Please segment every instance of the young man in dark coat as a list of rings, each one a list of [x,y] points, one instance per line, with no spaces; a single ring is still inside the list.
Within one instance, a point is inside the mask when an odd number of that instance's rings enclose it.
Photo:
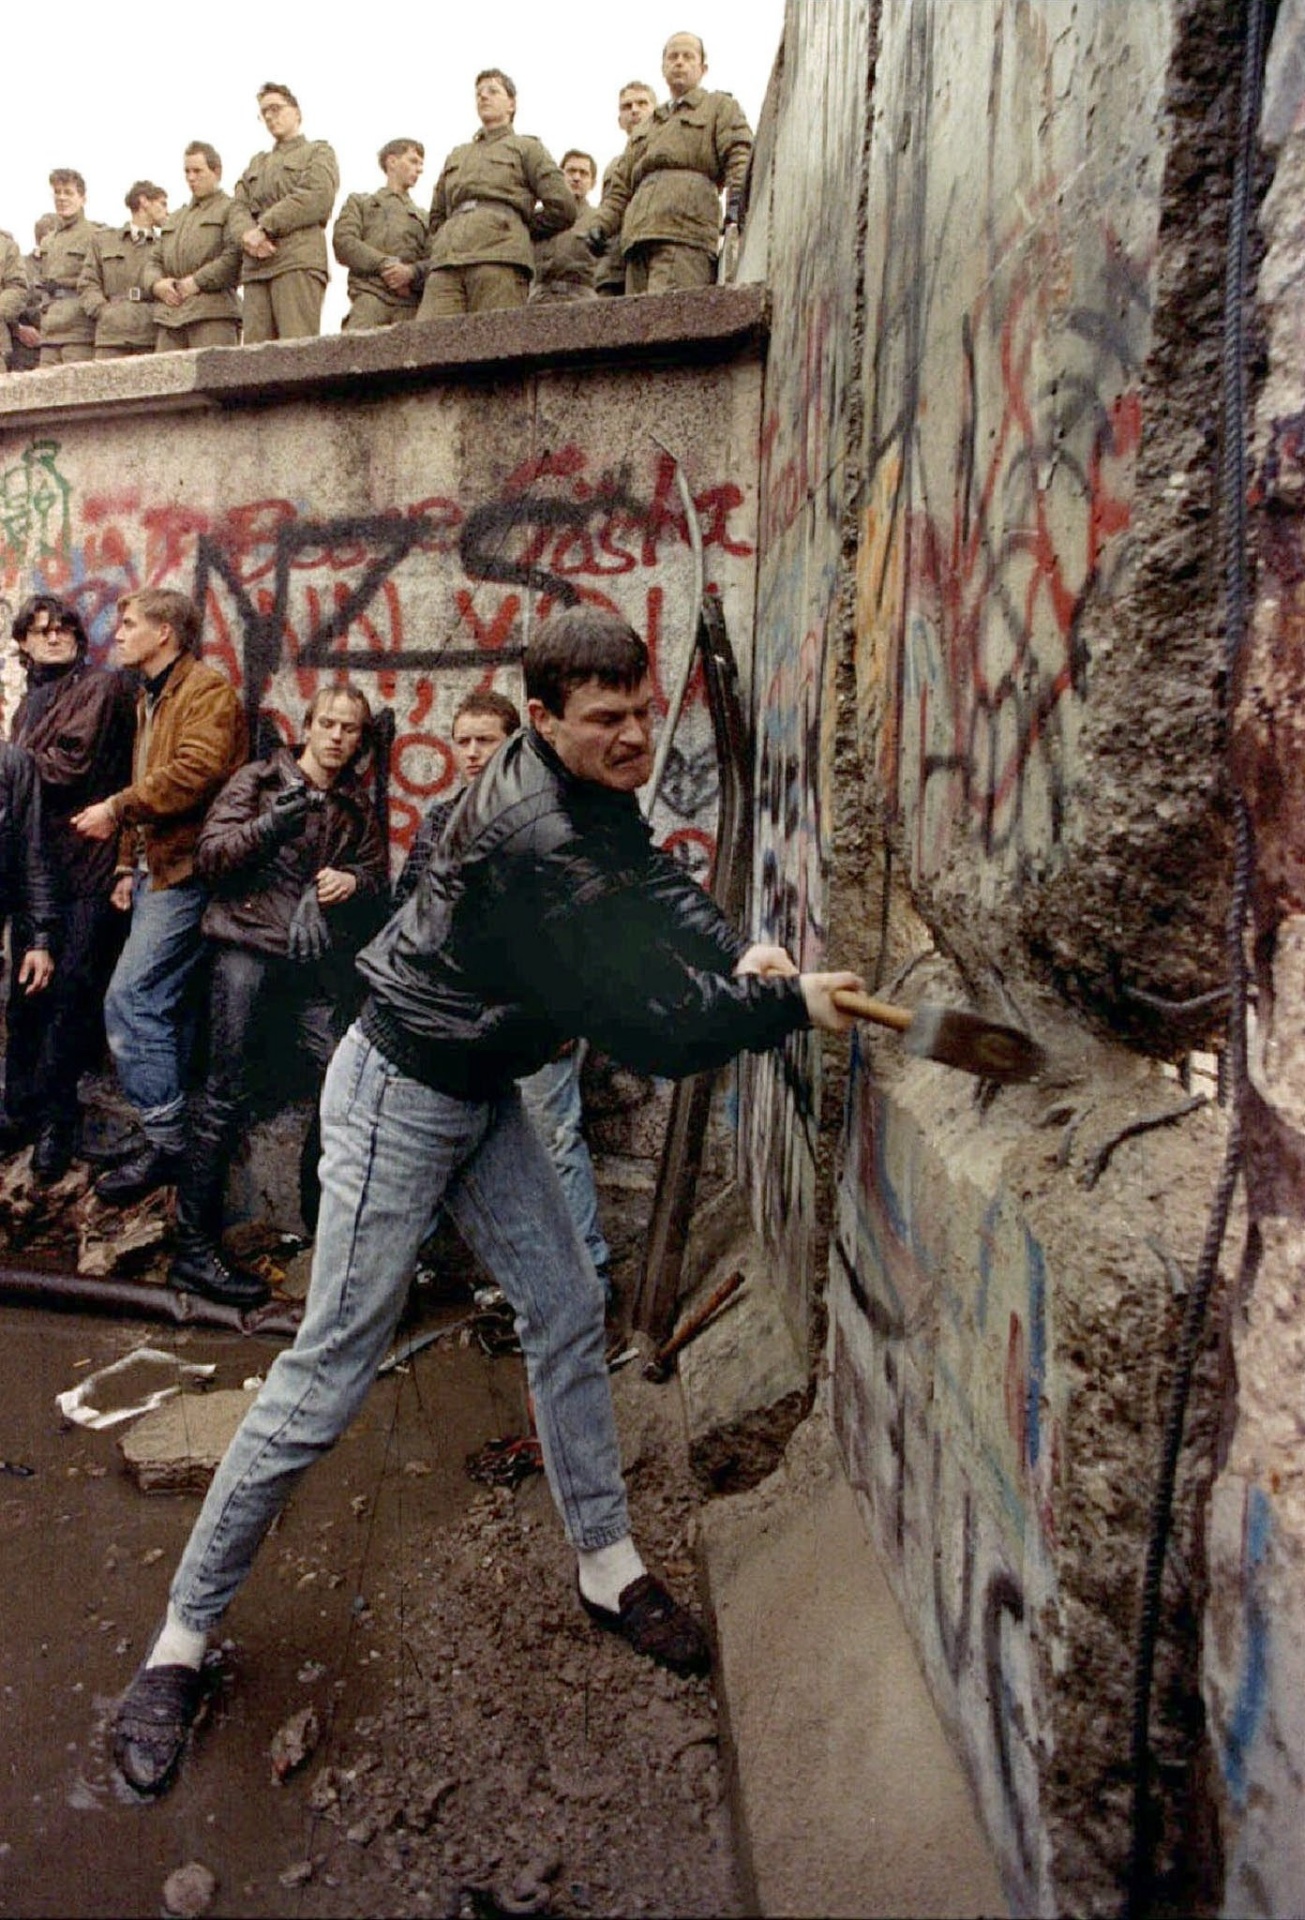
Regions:
[[[359,958],[371,994],[334,1055],[322,1094],[322,1199],[308,1304],[293,1348],[280,1353],[215,1476],[173,1582],[165,1624],[116,1711],[112,1747],[118,1768],[138,1793],[160,1793],[173,1776],[201,1701],[204,1643],[247,1576],[260,1543],[306,1468],[332,1446],[361,1406],[400,1317],[417,1250],[441,1204],[490,1270],[515,1310],[550,1488],[577,1558],[578,1597],[593,1619],[645,1655],[681,1673],[705,1672],[711,1657],[701,1625],[644,1566],[632,1537],[604,1349],[603,1295],[545,1148],[525,1114],[516,1082],[582,1033],[638,1069],[676,1076],[721,1064],[742,1049],[764,1051],[813,1024],[838,1033],[852,1025],[833,994],[862,983],[851,973],[801,975],[783,949],[746,941],[670,857],[654,847],[634,795],[650,776],[652,694],[646,645],[619,617],[583,608],[550,619],[526,652],[529,725],[503,746],[463,796],[412,896]]]
[[[32,996],[15,977],[9,995],[5,1103],[5,1146],[16,1145],[35,1135],[32,1170],[42,1184],[58,1180],[67,1170],[76,1144],[79,1076],[97,1064],[104,1047],[102,1001],[120,944],[118,919],[111,902],[116,852],[112,843],[89,841],[71,829],[71,815],[122,787],[128,778],[135,721],[133,693],[120,673],[90,664],[87,635],[79,614],[56,596],[40,593],[24,602],[11,627],[26,669],[27,687],[15,714],[11,739],[32,755],[40,781],[45,845],[58,891],[57,971],[48,992]]]
[[[369,739],[370,707],[360,689],[347,685],[322,688],[305,715],[305,742],[297,756],[286,747],[241,769],[227,782],[205,819],[196,850],[196,870],[213,891],[201,927],[213,947],[208,1009],[208,1074],[191,1125],[189,1151],[177,1185],[177,1251],[169,1274],[173,1286],[239,1307],[256,1306],[269,1296],[266,1281],[227,1258],[220,1245],[227,1166],[247,1104],[247,1068],[255,1021],[270,1000],[297,1028],[299,1044],[323,1074],[346,1023],[341,1015],[354,953],[379,922],[378,905],[387,904],[386,858],[376,814],[354,771]],[[301,1205],[315,1225],[319,1136],[315,1123],[306,1138],[301,1166]]]

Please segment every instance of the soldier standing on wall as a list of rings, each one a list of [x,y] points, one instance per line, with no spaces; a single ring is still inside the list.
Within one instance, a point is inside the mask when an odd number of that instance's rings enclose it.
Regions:
[[[424,144],[402,136],[387,142],[376,156],[385,176],[385,186],[370,194],[349,195],[334,225],[332,244],[337,260],[348,269],[348,291],[351,303],[342,331],[388,326],[416,315],[428,238],[428,219],[410,195],[424,168]]]
[[[725,193],[725,225],[738,225],[743,186],[752,148],[752,133],[736,100],[729,93],[705,91],[701,84],[707,65],[703,43],[695,34],[677,33],[666,42],[662,70],[671,96],[632,137],[625,152],[613,165],[603,200],[590,232],[590,245],[598,252],[619,232],[626,263],[626,293],[656,293],[709,286],[714,282],[721,230],[720,192]]]
[[[188,205],[164,221],[155,251],[152,316],[156,351],[238,345],[242,310],[236,290],[240,275],[242,251],[238,238],[229,231],[233,200],[221,187],[221,159],[216,149],[206,142],[192,142],[183,155],[184,174],[192,196]]]
[[[235,187],[232,227],[243,249],[244,341],[245,345],[319,335],[321,310],[329,273],[326,235],[340,181],[335,151],[324,141],[309,142],[302,133],[298,99],[284,83],[266,82],[258,91],[259,113],[275,144],[270,150],[255,154]]]
[[[561,169],[575,200],[578,214],[571,227],[563,232],[535,242],[535,280],[530,292],[530,302],[584,299],[594,295],[595,263],[584,236],[594,214],[587,198],[597,182],[597,167],[592,155],[572,148],[562,156]]]
[[[49,179],[58,223],[42,245],[40,286],[45,302],[41,318],[39,361],[41,367],[91,360],[94,356],[94,322],[84,309],[79,294],[81,276],[90,253],[95,228],[85,213],[86,184],[82,175],[73,169],[52,170]]]
[[[633,133],[650,119],[657,106],[656,92],[644,82],[631,82],[622,87],[618,99],[618,123],[628,142]],[[600,296],[609,297],[622,296],[625,291],[625,265],[618,240],[607,244],[598,263],[595,280],[596,290]],[[607,195],[616,160],[612,160],[604,171],[599,204]]]
[[[447,157],[431,203],[429,260],[418,318],[422,320],[525,305],[534,268],[532,240],[563,232],[575,222],[575,202],[564,177],[538,138],[515,132],[516,85],[501,69],[486,69],[476,76],[475,99],[481,127],[473,140],[455,148]]]
[[[101,228],[94,233],[79,280],[79,295],[84,312],[93,320],[95,330],[94,357],[98,360],[150,353],[154,347],[151,291],[155,275],[154,245],[158,226],[168,215],[166,190],[147,180],[135,181],[124,196],[131,219],[120,229]]]
[[[45,240],[58,226],[58,216],[48,211],[37,218],[34,227],[34,250],[23,258],[28,286],[28,296],[22,311],[12,325],[12,344],[9,357],[10,370],[16,372],[33,371],[39,363],[41,317],[48,299],[41,285],[42,271],[42,251]]]

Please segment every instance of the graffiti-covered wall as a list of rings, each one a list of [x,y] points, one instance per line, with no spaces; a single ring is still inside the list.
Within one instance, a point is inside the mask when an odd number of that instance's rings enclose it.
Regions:
[[[959,1002],[1033,1031],[1047,1048],[1045,1070],[1029,1087],[988,1088],[865,1030],[849,1050],[813,1045],[751,1077],[744,1117],[756,1209],[795,1299],[828,1334],[820,1374],[847,1473],[911,1627],[936,1702],[966,1762],[1014,1911],[1117,1911],[1128,1868],[1130,1709],[1138,1596],[1170,1359],[1226,1125],[1211,1078],[1184,1088],[1175,1064],[1211,1030],[1168,1018],[1165,1007],[1219,985],[1225,852],[1211,462],[1238,7],[1039,0],[820,7],[790,0],[762,193],[773,330],[764,394],[758,554],[756,898],[796,954],[863,969],[890,1000]],[[1179,1906],[1210,1893],[1197,1668],[1203,1481],[1189,1449],[1159,1661],[1157,1875]],[[827,1203],[820,1151],[832,1107],[842,1114]],[[1193,1429],[1211,1430],[1209,1381]]]
[[[786,947],[803,968],[840,964],[828,951],[828,893],[833,814],[834,677],[849,459],[855,449],[855,348],[858,239],[853,192],[860,177],[867,102],[853,85],[830,86],[829,76],[865,72],[869,15],[860,0],[798,0],[785,33],[802,57],[782,63],[767,109],[773,120],[772,173],[757,195],[766,229],[772,329],[760,450],[759,567],[753,668],[756,754],[753,914],[764,935]],[[777,1253],[796,1324],[808,1324],[812,1278],[819,1270],[825,1245],[820,1202],[824,1094],[820,1047],[804,1035],[745,1068],[745,1148],[757,1215]]]
[[[20,400],[45,398],[34,383],[10,382],[0,420],[0,590],[8,603],[44,587],[78,604],[98,652],[109,647],[118,596],[135,586],[170,586],[191,594],[203,610],[203,651],[242,691],[253,727],[295,742],[307,700],[321,682],[351,675],[393,722],[388,768],[392,854],[397,865],[428,803],[456,783],[447,734],[456,701],[474,686],[492,685],[520,701],[522,647],[553,608],[582,600],[619,609],[648,640],[659,702],[667,702],[693,645],[695,572],[675,461],[681,460],[700,525],[706,578],[721,591],[731,632],[746,635],[752,615],[759,369],[748,365],[661,373],[654,390],[637,376],[542,373],[375,398],[304,398],[231,410],[149,411],[149,367],[111,375],[141,388],[135,408],[85,422],[47,410],[39,429],[25,428]],[[697,873],[707,872],[714,852],[716,770],[700,677],[690,687],[656,819],[662,840]],[[85,367],[82,387],[109,372]]]

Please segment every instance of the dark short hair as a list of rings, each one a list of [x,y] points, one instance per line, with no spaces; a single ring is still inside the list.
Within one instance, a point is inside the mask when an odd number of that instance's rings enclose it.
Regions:
[[[189,143],[184,151],[183,159],[195,153],[203,155],[209,167],[215,172],[220,173],[222,164],[220,155],[215,147],[210,143],[196,140]]]
[[[73,185],[84,197],[87,191],[85,179],[78,171],[66,168],[55,168],[48,177],[48,182],[51,186],[66,185]]]
[[[120,615],[130,605],[135,605],[142,616],[153,625],[168,625],[185,652],[197,653],[201,627],[201,614],[193,601],[178,591],[161,588],[144,588],[122,595],[117,604]]]
[[[352,765],[361,758],[371,744],[373,728],[373,717],[369,700],[361,688],[351,681],[320,686],[312,697],[304,714],[303,731],[306,736],[312,721],[323,708],[336,698],[342,697],[353,704],[355,710],[361,717],[361,731],[357,747],[348,764]]]
[[[76,639],[79,653],[84,653],[88,646],[88,636],[80,614],[72,605],[55,595],[39,593],[29,597],[23,602],[13,620],[11,631],[13,639],[21,645],[34,625],[37,615],[43,612],[71,629]]]
[[[523,658],[527,699],[538,699],[549,712],[561,718],[570,692],[590,680],[613,689],[632,690],[649,672],[648,650],[640,636],[619,616],[600,609],[582,606],[563,611],[547,622],[531,640]]]
[[[562,155],[559,166],[564,169],[568,160],[578,158],[587,162],[591,173],[596,181],[598,172],[595,158],[590,154],[580,149],[569,149]]]
[[[425,156],[424,144],[418,139],[399,137],[386,142],[377,154],[378,165],[384,170],[388,158],[399,156],[411,149],[416,151],[424,160]]]
[[[267,95],[271,93],[276,93],[280,95],[298,111],[299,103],[295,95],[287,85],[270,79],[259,87],[256,94],[256,99],[260,101]]]
[[[149,180],[141,179],[132,183],[124,197],[124,203],[131,212],[136,212],[143,200],[161,197],[166,198],[166,190]]]
[[[472,690],[461,700],[453,714],[450,729],[464,716],[482,715],[496,717],[501,723],[506,736],[520,730],[521,718],[518,708],[507,696],[492,689]]]
[[[634,80],[623,85],[618,92],[618,106],[622,95],[633,92],[640,92],[646,94],[656,106],[657,98],[656,88],[640,80]]]
[[[515,103],[517,96],[517,89],[514,81],[501,69],[492,67],[480,71],[475,77],[474,85],[478,86],[482,80],[494,78],[500,81]]]

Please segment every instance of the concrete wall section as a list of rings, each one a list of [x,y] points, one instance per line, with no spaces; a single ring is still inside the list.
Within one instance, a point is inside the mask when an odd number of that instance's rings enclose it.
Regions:
[[[977,3],[963,8],[929,4],[885,14],[876,69],[866,256],[866,416],[855,668],[861,755],[874,768],[919,912],[975,966],[1033,967],[1111,1015],[1133,986],[1179,998],[1213,984],[1223,843],[1215,764],[1217,580],[1192,558],[1192,531],[1210,511],[1208,373],[1217,363],[1220,174],[1227,147],[1189,97],[1200,61],[1226,67],[1236,48],[1235,7]],[[1153,365],[1157,333],[1196,382],[1187,392],[1170,385],[1170,363]],[[1208,873],[1209,914],[1192,914],[1190,884]]]
[[[842,551],[854,427],[858,239],[854,192],[861,170],[867,100],[856,79],[868,69],[868,9],[857,0],[792,0],[773,105],[777,120],[766,146],[773,172],[753,193],[768,210],[768,276],[772,299],[771,337],[761,438],[758,595],[754,664],[757,805],[754,844],[753,909],[758,925],[808,969],[829,963],[827,877],[832,852],[834,693]],[[820,1190],[824,1093],[819,1042],[803,1035],[784,1050],[746,1065],[744,1142],[757,1217],[783,1268],[795,1327],[808,1327],[812,1281],[823,1263]]]
[[[97,652],[108,647],[120,594],[139,585],[167,585],[192,593],[204,610],[203,648],[282,737],[294,741],[307,699],[321,682],[351,674],[394,718],[390,834],[397,863],[429,802],[456,780],[447,737],[453,706],[471,687],[489,683],[521,699],[519,661],[532,627],[578,599],[618,608],[649,641],[659,701],[667,699],[693,643],[693,566],[671,449],[682,458],[701,521],[707,577],[723,593],[728,625],[741,642],[751,626],[756,506],[755,455],[760,369],[752,360],[730,369],[665,371],[653,386],[637,375],[549,370],[389,395],[382,407],[370,396],[293,398],[254,410],[142,411],[90,420],[56,413],[34,432],[6,423],[0,443],[0,589],[10,603],[40,587],[69,595],[87,618]],[[656,822],[662,838],[697,872],[706,872],[714,850],[716,776],[700,675],[690,690]]]
[[[1205,1689],[1218,1759],[1226,1874],[1224,1912],[1257,1917],[1305,1911],[1305,1833],[1299,1816],[1305,1776],[1305,1466],[1302,1462],[1301,1384],[1305,1363],[1305,1034],[1305,629],[1305,173],[1305,8],[1293,0],[1279,11],[1266,74],[1262,131],[1273,174],[1260,219],[1266,247],[1259,279],[1259,307],[1267,345],[1267,371],[1254,417],[1251,538],[1258,573],[1238,688],[1234,755],[1255,833],[1253,896],[1255,993],[1246,1120],[1246,1177],[1253,1221],[1240,1312],[1234,1318],[1226,1459],[1215,1490],[1210,1527],[1211,1596],[1206,1615]]]

